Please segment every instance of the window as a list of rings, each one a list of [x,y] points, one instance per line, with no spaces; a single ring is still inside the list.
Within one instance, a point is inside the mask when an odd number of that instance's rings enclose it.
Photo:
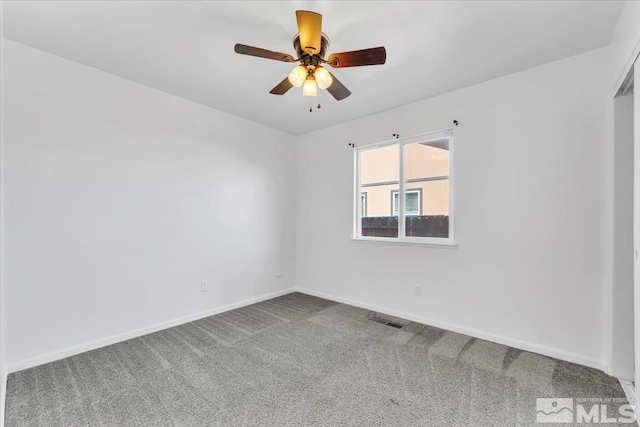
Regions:
[[[366,217],[367,215],[367,192],[362,192],[361,195],[361,215],[362,217]]]
[[[421,193],[422,189],[412,189],[410,190],[406,190],[405,209],[405,215],[421,215],[422,208],[421,203]],[[396,217],[399,213],[398,210],[399,192],[400,191],[394,190],[392,192],[392,208],[391,215]]]
[[[434,244],[454,245],[453,236],[453,200],[452,193],[453,185],[452,162],[453,136],[451,131],[400,139],[356,149],[356,192],[359,196],[359,201],[356,205],[354,238],[364,240],[393,241]]]

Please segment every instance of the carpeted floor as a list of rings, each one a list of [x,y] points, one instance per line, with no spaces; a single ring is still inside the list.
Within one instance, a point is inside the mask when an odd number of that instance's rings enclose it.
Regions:
[[[9,375],[8,380],[6,426],[130,426],[540,426],[536,421],[536,398],[624,398],[624,394],[616,379],[596,370],[431,327],[378,315],[399,324],[394,327],[371,320],[373,312],[301,294],[295,293]],[[617,414],[618,403],[608,403],[608,415]]]

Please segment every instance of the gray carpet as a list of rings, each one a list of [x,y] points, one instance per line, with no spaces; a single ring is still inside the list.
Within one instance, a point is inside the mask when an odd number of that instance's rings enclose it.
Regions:
[[[295,293],[9,375],[7,395],[7,426],[339,426],[543,426],[536,423],[536,397],[623,398],[624,394],[616,379],[596,370],[431,327],[379,315],[398,324],[398,328],[371,320],[372,312]],[[609,415],[617,413],[617,403],[608,403]]]

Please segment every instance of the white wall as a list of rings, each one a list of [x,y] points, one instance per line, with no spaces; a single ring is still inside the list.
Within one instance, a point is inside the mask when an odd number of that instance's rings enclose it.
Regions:
[[[613,267],[611,340],[611,359],[609,363],[609,373],[615,376],[633,380],[634,375],[633,274],[633,159],[634,152],[633,145],[633,106],[633,92],[629,92],[625,95],[614,99],[614,177],[613,208],[613,249],[612,253]]]
[[[319,294],[380,309],[399,315],[603,369],[605,362],[605,244],[608,226],[605,215],[606,186],[607,110],[610,87],[610,50],[604,48],[299,137],[297,151],[297,286]],[[352,242],[353,154],[347,143],[362,145],[390,139],[394,132],[403,137],[452,127],[454,118],[461,123],[455,130],[456,250]],[[413,295],[414,284],[423,284],[423,297]]]
[[[6,285],[7,358],[11,371],[65,355],[65,349],[293,287],[295,270],[295,157],[294,138],[280,132],[173,96],[8,40],[5,53],[5,115]],[[200,280],[208,280],[208,292],[200,293]]]
[[[3,189],[4,183],[4,101],[4,83],[3,62],[4,52],[3,7],[3,2],[0,0],[0,425],[4,426],[5,402],[7,370],[6,361],[5,332],[4,309],[4,245],[4,193]]]

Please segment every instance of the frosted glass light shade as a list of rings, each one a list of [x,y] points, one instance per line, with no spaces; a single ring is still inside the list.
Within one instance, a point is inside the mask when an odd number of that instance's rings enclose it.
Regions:
[[[332,85],[333,79],[331,75],[327,70],[322,67],[318,66],[314,71],[314,75],[317,85],[321,89],[326,89]]]
[[[314,81],[313,77],[309,76],[305,81],[303,87],[303,96],[308,96],[313,97],[317,96],[317,89],[318,87],[315,80]]]
[[[289,82],[295,87],[299,87],[303,85],[307,76],[308,72],[306,67],[302,65],[299,65],[292,70],[288,76]]]

